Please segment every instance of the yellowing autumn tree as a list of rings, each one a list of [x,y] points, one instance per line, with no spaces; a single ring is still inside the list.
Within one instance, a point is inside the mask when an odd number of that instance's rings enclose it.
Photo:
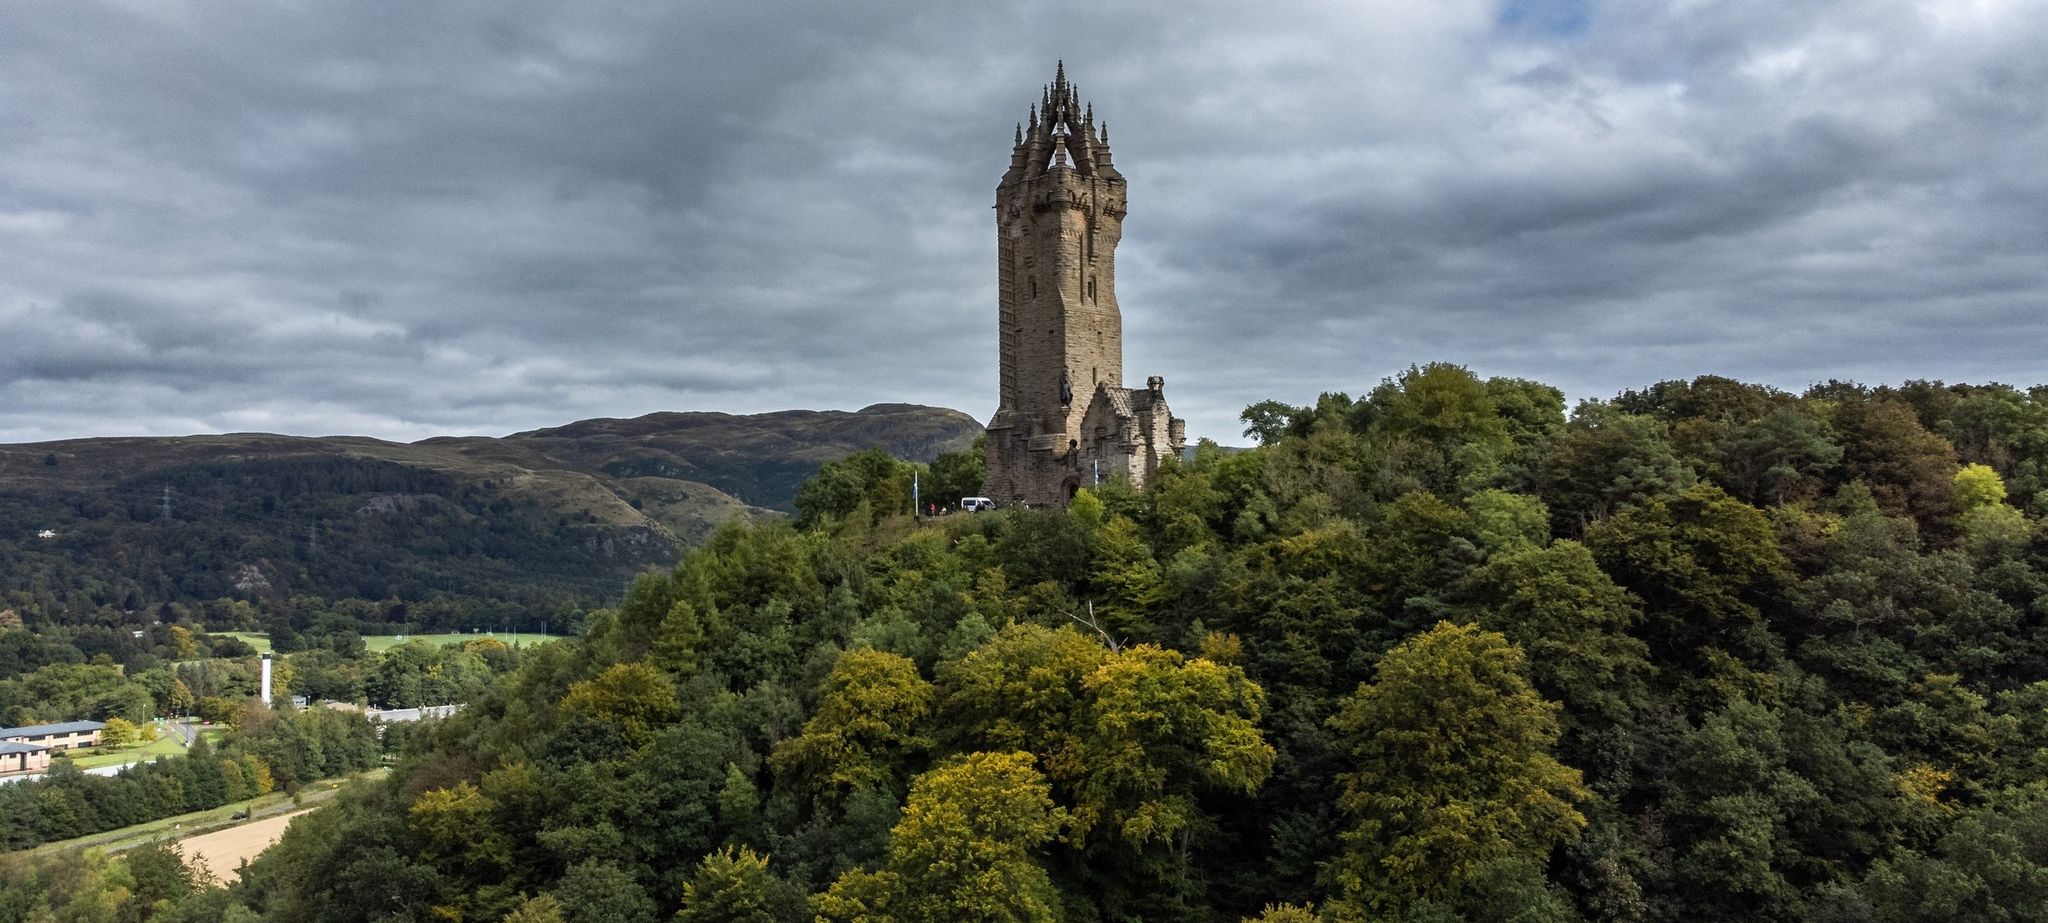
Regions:
[[[594,678],[573,684],[562,700],[563,710],[570,715],[616,731],[628,745],[637,747],[645,744],[660,726],[676,721],[682,711],[674,686],[658,669],[644,662],[613,665]]]
[[[837,797],[859,790],[889,786],[906,755],[926,749],[931,743],[919,730],[933,708],[934,688],[920,676],[913,661],[901,655],[866,649],[842,652],[826,680],[817,710],[800,735],[783,742],[771,757],[777,771],[788,774],[810,790]]]
[[[914,779],[902,819],[893,827],[885,866],[875,871],[854,870],[843,875],[816,901],[819,920],[841,923],[1054,923],[1060,919],[1057,895],[1035,852],[1058,834],[1067,818],[1054,804],[1047,779],[1034,768],[1030,753],[980,753],[963,756]]]

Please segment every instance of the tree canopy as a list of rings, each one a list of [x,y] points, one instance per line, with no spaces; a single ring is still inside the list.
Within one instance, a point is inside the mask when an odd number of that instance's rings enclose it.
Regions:
[[[289,660],[294,681],[396,696],[443,681],[471,691],[458,718],[385,737],[394,771],[305,816],[233,883],[184,888],[142,859],[0,865],[11,907],[123,914],[148,877],[163,919],[371,920],[1124,921],[1315,923],[2039,920],[2048,774],[2048,391],[1924,382],[1873,388],[1831,381],[1800,395],[1710,376],[1583,402],[1568,415],[1556,388],[1435,363],[1300,405],[1270,400],[1244,412],[1256,448],[1199,447],[1140,493],[1113,482],[1081,493],[1070,508],[911,519],[908,483],[968,484],[972,457],[922,469],[875,452],[830,465],[800,495],[801,519],[725,528],[577,622],[578,636],[522,652],[401,649],[384,667],[350,672],[355,646],[340,627]],[[209,762],[0,787],[0,832],[113,821],[97,786],[171,805],[375,759],[376,742],[311,711],[252,718]],[[36,697],[113,715],[177,698],[228,703],[245,679],[232,669],[133,671],[66,657],[0,618],[0,650],[39,664],[0,686],[0,705],[35,710]],[[215,648],[211,635],[164,633],[151,649]]]

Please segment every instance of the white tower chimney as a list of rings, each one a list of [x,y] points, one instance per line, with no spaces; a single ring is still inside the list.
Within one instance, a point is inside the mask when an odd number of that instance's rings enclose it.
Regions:
[[[260,697],[263,704],[267,707],[271,704],[273,691],[272,668],[272,655],[266,652],[261,655],[261,666]]]

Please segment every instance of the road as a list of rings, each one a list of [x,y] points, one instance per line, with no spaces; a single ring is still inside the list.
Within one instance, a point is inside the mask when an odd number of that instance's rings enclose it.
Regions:
[[[190,719],[168,719],[160,725],[162,731],[174,736],[188,749],[194,743],[199,732],[199,725]]]

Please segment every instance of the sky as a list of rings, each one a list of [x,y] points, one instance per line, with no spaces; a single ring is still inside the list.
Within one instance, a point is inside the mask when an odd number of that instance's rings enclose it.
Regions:
[[[0,5],[0,441],[237,431],[418,437],[516,432],[585,418],[680,410],[856,409],[875,402],[924,402],[987,418],[996,406],[995,184],[1008,165],[1012,133],[1060,60],[1110,135],[1130,201],[1117,265],[1128,385],[1157,373],[1192,436],[1242,445],[1240,410],[1266,398],[1308,404],[1322,391],[1361,393],[1411,365],[1439,361],[1560,386],[1574,401],[1710,372],[1798,391],[1819,380],[2048,382],[2048,0],[1791,2],[1768,0],[930,2],[811,0],[308,2],[17,0]]]

